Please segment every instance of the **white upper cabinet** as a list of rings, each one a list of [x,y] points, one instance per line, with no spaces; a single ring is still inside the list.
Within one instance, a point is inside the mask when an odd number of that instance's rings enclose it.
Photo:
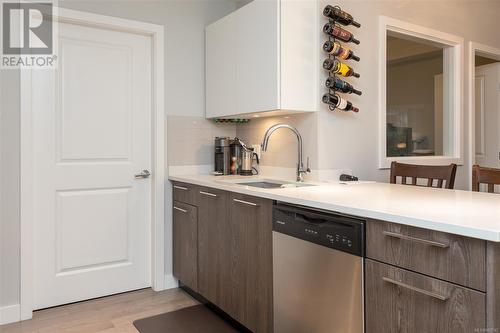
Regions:
[[[254,114],[269,115],[278,113],[313,112],[317,110],[319,100],[318,91],[318,60],[319,36],[317,1],[269,0],[255,0],[206,28],[206,117],[248,117]]]

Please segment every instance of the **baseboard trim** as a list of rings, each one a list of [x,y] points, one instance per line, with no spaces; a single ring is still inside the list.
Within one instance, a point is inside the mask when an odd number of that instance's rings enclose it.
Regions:
[[[173,289],[179,287],[178,280],[171,274],[166,274],[165,277],[165,281],[164,286],[165,290],[168,289]]]
[[[21,317],[20,316],[20,306],[21,305],[17,304],[16,305],[12,305],[8,306],[0,307],[0,325],[2,325],[20,321]]]

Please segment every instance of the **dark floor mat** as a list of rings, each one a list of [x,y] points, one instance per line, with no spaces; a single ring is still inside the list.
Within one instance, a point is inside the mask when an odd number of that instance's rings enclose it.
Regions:
[[[221,318],[203,305],[194,306],[144,319],[137,320],[133,323],[140,333],[196,333],[200,332],[207,333],[236,333],[241,331],[234,328]]]

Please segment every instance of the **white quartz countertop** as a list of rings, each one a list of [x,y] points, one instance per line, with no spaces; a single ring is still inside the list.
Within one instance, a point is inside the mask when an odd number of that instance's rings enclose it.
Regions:
[[[347,183],[319,183],[315,186],[296,188],[286,188],[264,189],[235,184],[236,182],[254,180],[259,181],[264,178],[257,177],[196,175],[184,175],[180,176],[169,176],[170,180],[188,183],[260,197],[347,214],[392,222],[496,242],[500,242],[500,195],[467,191],[439,189],[371,182]]]

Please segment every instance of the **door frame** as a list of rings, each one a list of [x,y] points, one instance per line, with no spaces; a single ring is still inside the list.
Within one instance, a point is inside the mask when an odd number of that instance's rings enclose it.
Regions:
[[[475,163],[476,150],[475,149],[475,72],[475,56],[479,55],[500,61],[500,48],[496,48],[491,46],[471,41],[470,40],[468,47],[468,86],[468,99],[469,103],[468,107],[469,111],[468,117],[469,125],[468,132],[469,136],[468,140],[469,146],[468,152],[469,156],[469,162],[467,166],[468,183],[469,189],[472,189],[472,168]]]
[[[61,8],[56,8],[54,17],[54,21],[108,29],[147,36],[151,38],[152,44],[152,135],[152,165],[151,234],[151,285],[154,290],[158,291],[174,287],[170,281],[165,275],[165,183],[166,129],[164,77],[164,26]],[[33,121],[31,103],[32,92],[31,88],[32,78],[30,69],[21,69],[21,94],[20,137],[21,143],[20,224],[20,320],[31,319],[33,314],[34,246],[33,224],[34,220],[34,197],[33,192],[34,180]]]

